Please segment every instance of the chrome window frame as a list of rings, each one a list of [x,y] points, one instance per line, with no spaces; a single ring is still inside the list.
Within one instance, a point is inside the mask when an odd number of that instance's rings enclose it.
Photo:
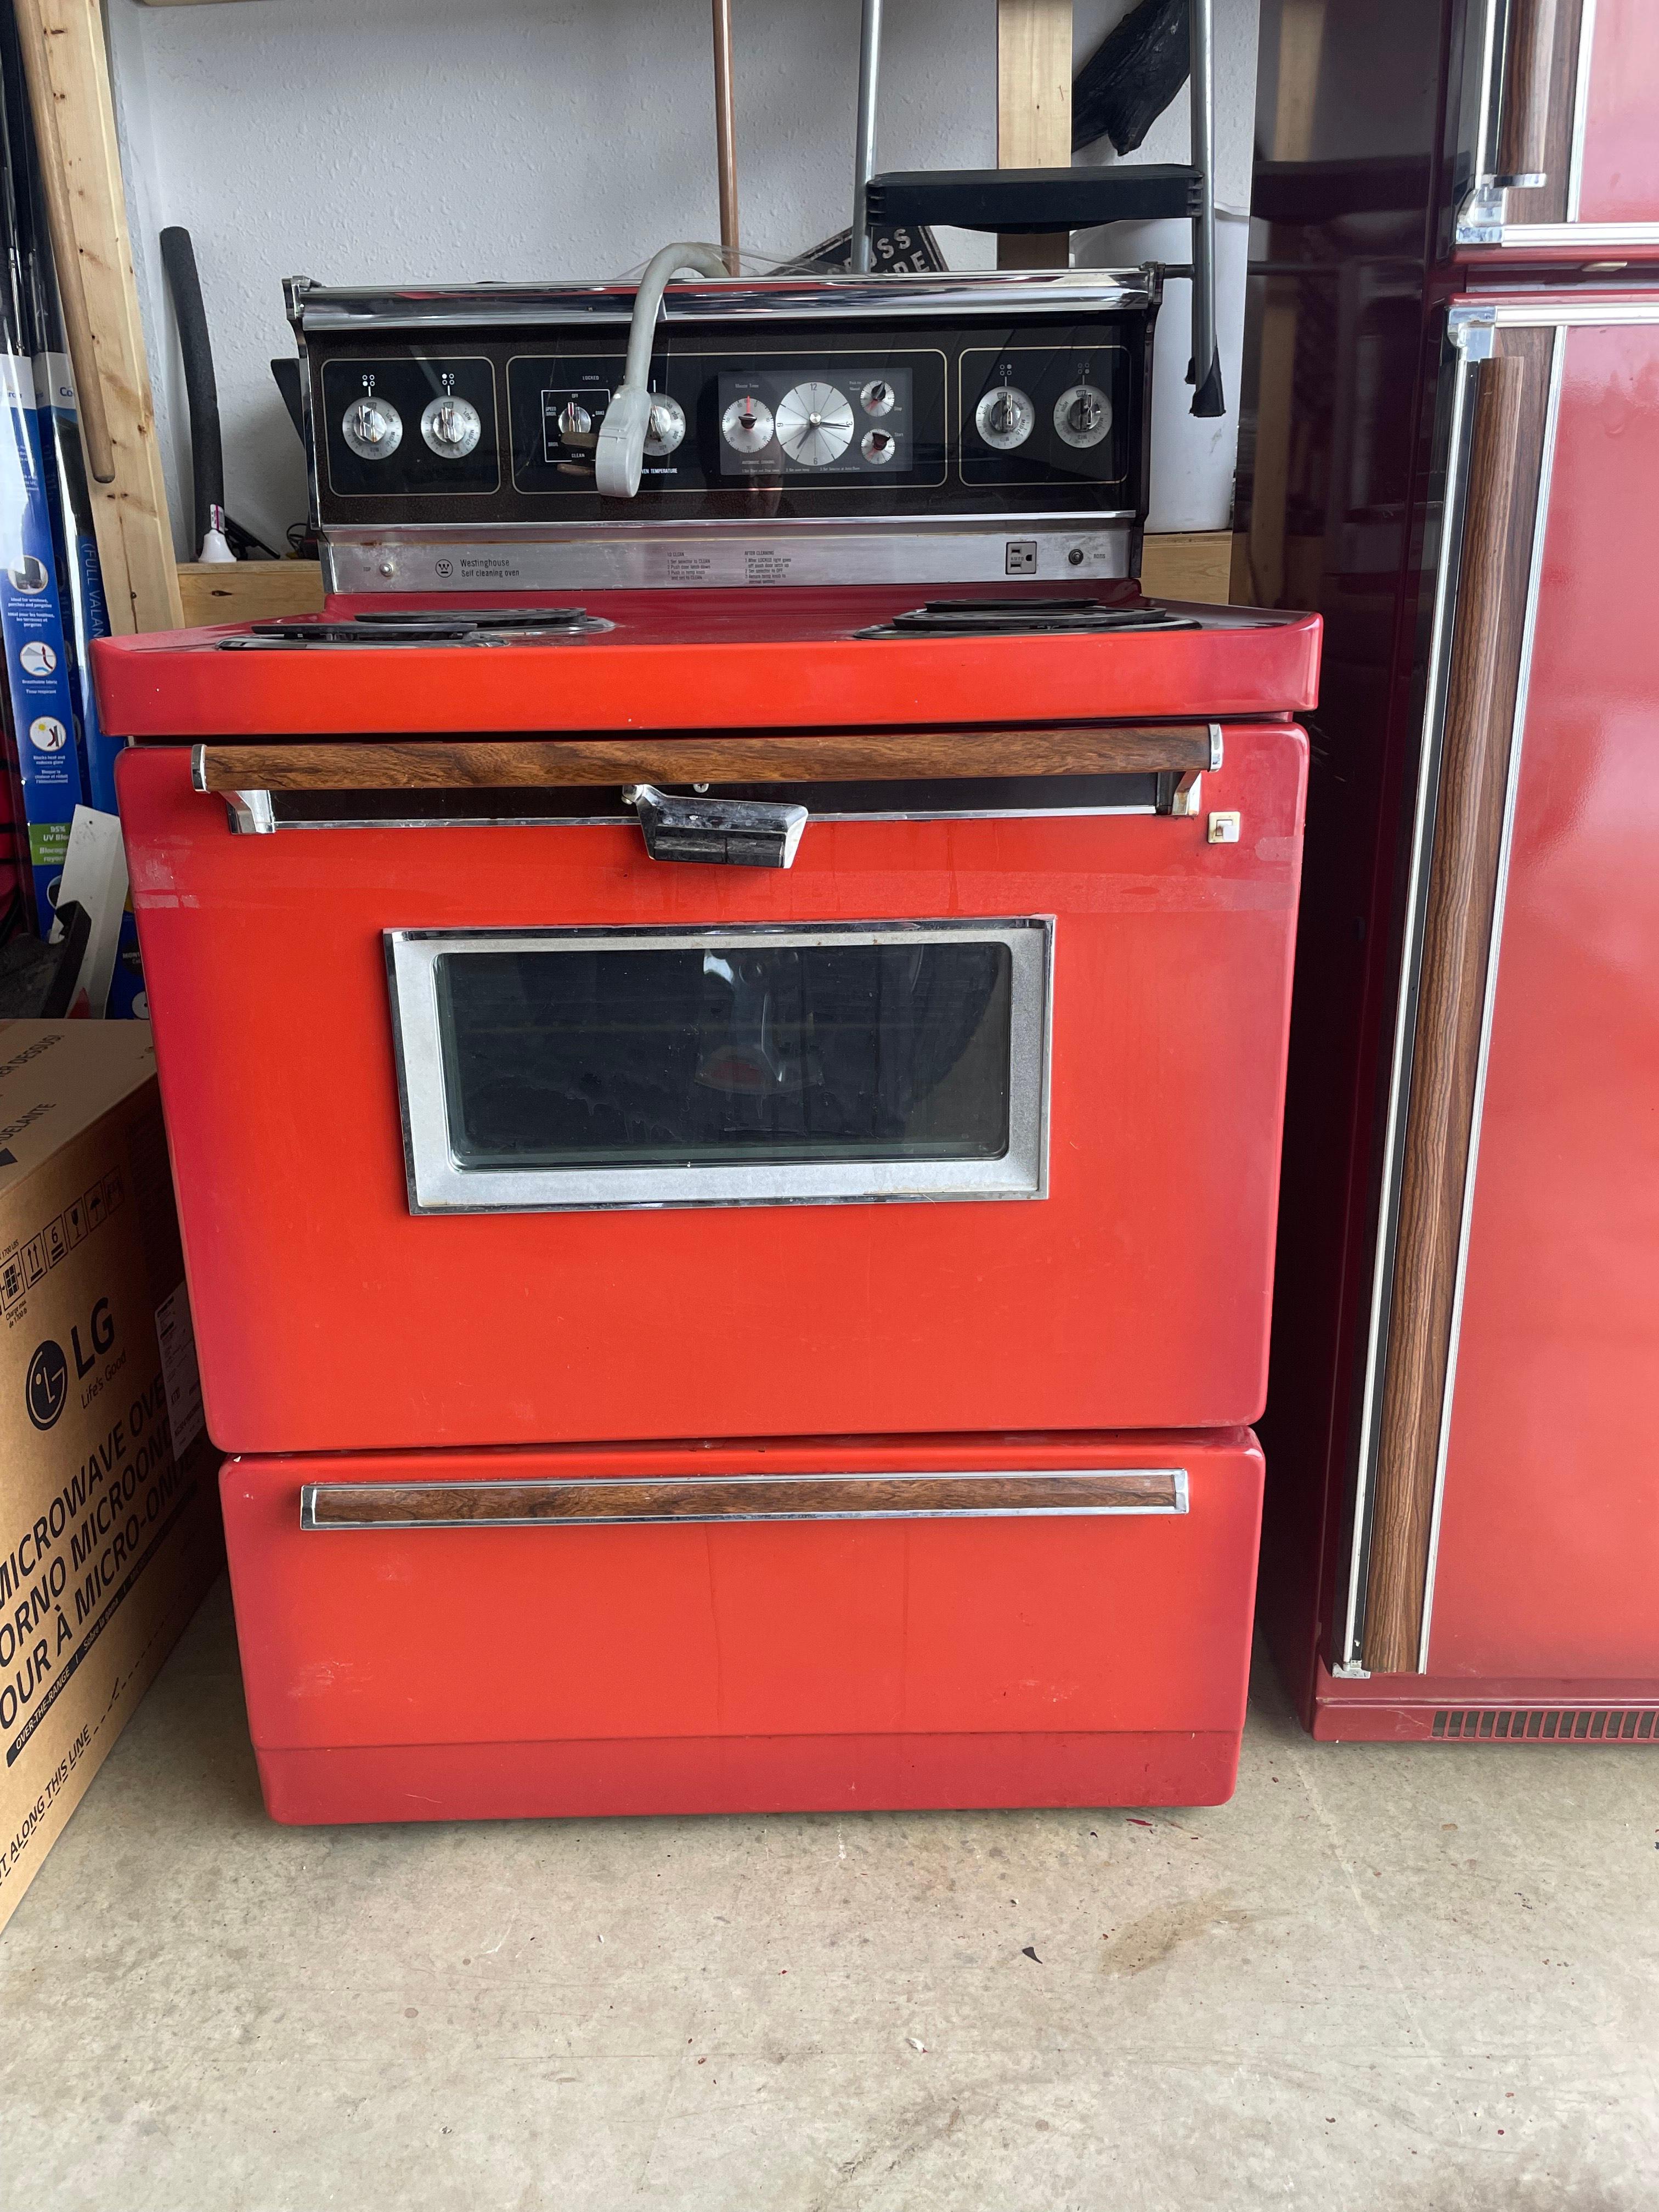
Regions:
[[[417,1215],[630,1210],[685,1207],[988,1200],[1047,1197],[1054,917],[1039,915],[1000,919],[663,927],[387,930],[383,933],[410,1210]],[[1010,954],[1009,1144],[998,1159],[805,1161],[630,1167],[462,1167],[452,1146],[436,976],[439,959],[455,953],[580,952],[611,950],[739,951],[762,945],[783,947],[948,943],[960,939],[1004,944]]]

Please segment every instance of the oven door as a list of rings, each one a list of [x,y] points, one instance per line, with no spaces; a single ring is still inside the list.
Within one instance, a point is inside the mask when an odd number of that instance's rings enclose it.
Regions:
[[[1179,812],[1161,773],[981,787],[945,801],[892,785],[814,806],[788,866],[657,857],[617,787],[560,802],[410,792],[265,797],[274,835],[229,835],[224,798],[194,787],[185,749],[134,750],[123,760],[123,801],[210,1427],[226,1451],[280,1453],[652,1437],[1245,1425],[1261,1406],[1305,746],[1300,732],[1285,724],[1238,726]]]
[[[389,931],[386,938],[410,1209],[421,1212],[1042,1198],[1046,1187],[1053,918],[593,930]]]

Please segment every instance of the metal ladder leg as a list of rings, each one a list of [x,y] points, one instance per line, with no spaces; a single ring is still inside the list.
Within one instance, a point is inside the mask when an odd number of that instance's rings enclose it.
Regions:
[[[1199,175],[1199,202],[1192,223],[1192,363],[1189,374],[1194,388],[1191,410],[1195,416],[1218,416],[1225,413],[1217,341],[1214,186],[1213,0],[1188,0],[1189,32],[1191,162]]]
[[[854,272],[868,273],[871,259],[867,207],[867,187],[875,168],[882,0],[863,0],[860,36],[857,138],[855,151],[854,201],[851,232],[851,268]]]

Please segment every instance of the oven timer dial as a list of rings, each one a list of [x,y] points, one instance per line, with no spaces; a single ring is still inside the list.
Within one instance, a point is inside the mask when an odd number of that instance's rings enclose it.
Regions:
[[[1026,392],[1011,385],[1000,385],[983,393],[975,411],[975,425],[981,441],[995,451],[1012,451],[1022,446],[1030,435],[1036,422],[1036,409]]]
[[[686,418],[681,404],[669,395],[659,394],[653,397],[644,447],[645,453],[654,458],[663,458],[673,453],[684,441],[686,429]]]
[[[774,416],[765,403],[750,394],[732,401],[722,415],[721,428],[726,442],[736,452],[750,455],[760,452],[773,440]]]
[[[890,412],[895,404],[895,393],[891,383],[882,378],[874,378],[866,382],[860,391],[860,403],[866,413],[873,417],[878,418]]]
[[[1107,435],[1112,422],[1112,408],[1108,396],[1096,386],[1085,382],[1069,387],[1056,401],[1054,410],[1054,431],[1065,444],[1075,448],[1087,449],[1099,444]]]
[[[403,421],[397,409],[388,400],[367,394],[348,406],[342,422],[342,434],[349,450],[366,460],[386,459],[398,449],[403,433]]]
[[[482,431],[482,421],[477,409],[466,400],[447,392],[429,402],[422,414],[421,427],[423,440],[432,452],[443,459],[462,459],[477,447]]]

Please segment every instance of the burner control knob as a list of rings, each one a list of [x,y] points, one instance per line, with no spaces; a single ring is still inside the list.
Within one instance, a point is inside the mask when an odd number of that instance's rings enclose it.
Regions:
[[[672,453],[683,442],[686,428],[686,417],[679,403],[668,395],[654,395],[651,404],[644,449],[648,457],[662,458]]]
[[[974,421],[979,435],[984,443],[996,451],[1011,451],[1023,445],[1031,434],[1036,423],[1036,410],[1028,395],[1016,386],[1003,385],[987,391],[977,404]]]
[[[566,401],[557,417],[557,427],[561,439],[567,444],[588,437],[592,430],[592,417],[588,410],[573,398]]]
[[[400,414],[389,400],[367,394],[347,408],[342,424],[342,434],[350,451],[368,460],[385,459],[397,450],[404,431]]]
[[[471,453],[479,442],[483,425],[478,410],[469,402],[447,392],[430,401],[423,411],[421,424],[422,437],[428,448],[441,458],[456,460]]]
[[[1107,436],[1112,420],[1111,404],[1106,394],[1091,384],[1084,383],[1073,386],[1061,394],[1054,409],[1054,430],[1064,443],[1076,448],[1090,448],[1100,443]]]

